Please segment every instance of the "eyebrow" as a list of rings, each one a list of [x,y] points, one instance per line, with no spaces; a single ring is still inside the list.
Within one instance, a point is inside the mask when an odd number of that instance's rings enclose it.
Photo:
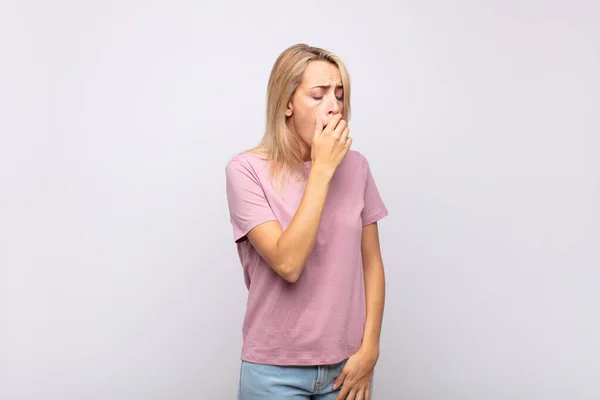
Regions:
[[[318,88],[323,89],[327,89],[331,88],[331,85],[318,85],[313,87],[310,89]],[[343,89],[343,87],[342,85],[338,85],[337,84],[336,89]]]

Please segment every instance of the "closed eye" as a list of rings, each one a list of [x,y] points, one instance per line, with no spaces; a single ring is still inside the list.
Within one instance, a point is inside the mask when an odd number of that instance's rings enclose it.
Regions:
[[[313,97],[313,99],[318,100],[322,100],[323,98],[323,96],[319,97]],[[341,97],[337,97],[336,95],[336,99],[339,101],[342,101],[343,100],[343,96]]]

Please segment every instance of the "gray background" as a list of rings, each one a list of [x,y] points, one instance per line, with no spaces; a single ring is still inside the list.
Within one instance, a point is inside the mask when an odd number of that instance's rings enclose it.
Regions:
[[[376,400],[415,399],[600,399],[600,272],[600,122],[600,33],[597,2],[520,1],[302,2],[116,1],[2,1],[0,8],[0,398],[76,400],[234,399],[237,391],[242,320],[247,296],[228,218],[224,184],[224,165],[236,152],[256,144],[262,135],[266,84],[273,61],[288,45],[303,42],[333,50],[348,64],[353,84],[352,146],[366,155],[391,215],[380,223],[388,293],[374,395]]]

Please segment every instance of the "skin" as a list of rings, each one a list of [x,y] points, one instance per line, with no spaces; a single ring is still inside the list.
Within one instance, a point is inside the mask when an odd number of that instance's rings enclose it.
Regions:
[[[321,121],[325,127],[331,122],[334,116],[343,112],[343,91],[341,78],[337,67],[329,62],[321,61],[314,61],[307,66],[301,82],[288,103],[285,113],[289,129],[300,137],[303,154],[306,161],[310,160],[314,128],[317,121]],[[347,122],[342,120],[338,123],[342,124],[341,131],[347,127]]]
[[[379,356],[379,347],[385,295],[385,281],[384,268],[380,249],[380,245],[377,222],[364,226],[362,232],[361,245],[364,273],[366,304],[366,320],[362,344],[358,352],[351,356],[338,377],[334,380],[333,389],[342,388],[336,400],[370,400],[370,395],[373,372]]]
[[[314,246],[330,182],[336,169],[345,157],[351,144],[347,122],[342,119],[343,105],[343,92],[339,71],[335,65],[324,61],[315,61],[310,63],[304,73],[302,81],[287,105],[286,113],[289,130],[300,137],[304,159],[313,161],[303,196],[299,206],[287,229],[283,231],[278,221],[268,221],[252,229],[247,236],[257,251],[281,277],[292,283],[297,281]],[[374,367],[378,359],[381,326],[384,306],[385,282],[377,222],[363,227],[361,245],[364,273],[367,315],[362,345],[356,353],[350,356],[341,373],[334,381],[333,390],[342,387],[336,400],[370,400],[370,389]]]

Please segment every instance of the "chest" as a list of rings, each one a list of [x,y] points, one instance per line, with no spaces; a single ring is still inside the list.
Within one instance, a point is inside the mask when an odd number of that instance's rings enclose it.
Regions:
[[[342,236],[349,237],[361,236],[362,228],[361,214],[364,206],[364,181],[360,176],[359,171],[338,170],[330,182],[328,192],[319,226],[318,237],[320,242],[328,242],[330,238]],[[307,182],[296,182],[287,186],[281,195],[271,192],[267,197],[274,212],[284,230],[288,227],[295,215],[302,200]]]

